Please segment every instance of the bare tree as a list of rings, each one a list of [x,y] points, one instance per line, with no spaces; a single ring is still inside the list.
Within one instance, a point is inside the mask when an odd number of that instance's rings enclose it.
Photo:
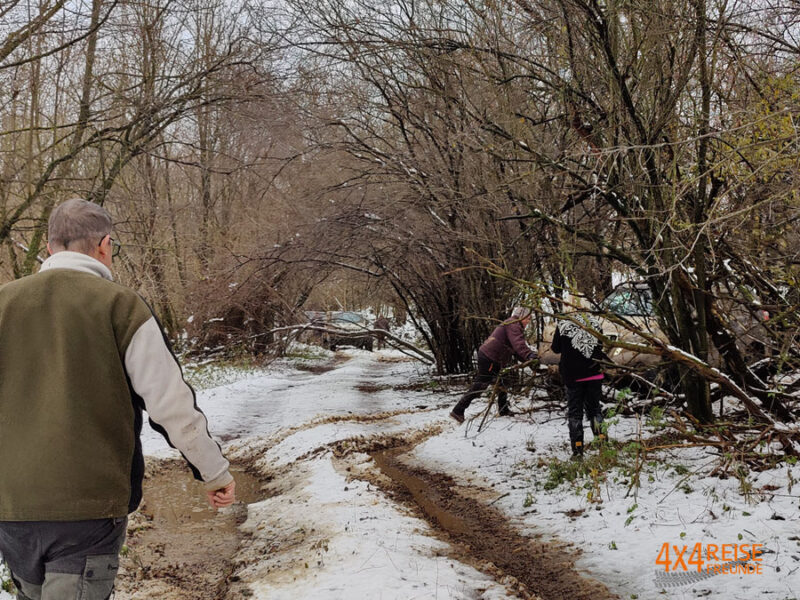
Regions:
[[[694,416],[703,422],[711,419],[708,373],[695,365],[708,363],[714,348],[733,379],[777,416],[789,418],[788,408],[748,363],[732,301],[758,324],[759,302],[768,299],[783,316],[793,312],[783,285],[768,290],[742,267],[747,261],[717,240],[742,240],[741,222],[777,210],[793,221],[797,208],[776,185],[763,189],[764,202],[752,202],[750,182],[738,179],[746,164],[748,178],[765,167],[748,158],[744,147],[753,141],[736,135],[755,128],[755,121],[742,121],[744,89],[757,89],[761,72],[788,73],[795,47],[787,38],[792,29],[785,14],[783,36],[768,32],[768,11],[751,11],[746,3],[720,6],[700,0],[672,0],[658,3],[598,2],[591,0],[522,0],[496,3],[399,1],[377,7],[357,2],[308,3],[298,0],[289,3],[304,17],[293,46],[309,51],[313,62],[341,74],[339,92],[349,100],[328,122],[340,132],[337,144],[356,161],[337,187],[348,185],[351,200],[335,219],[339,240],[355,239],[343,256],[375,277],[386,277],[425,323],[431,347],[458,348],[462,358],[453,361],[436,352],[441,369],[466,369],[464,357],[480,335],[468,335],[467,315],[495,314],[518,293],[500,282],[488,287],[471,269],[487,258],[514,273],[535,273],[551,291],[576,285],[594,296],[609,289],[612,271],[634,273],[651,287],[661,327],[674,347],[698,359],[675,364],[675,377]],[[762,321],[758,332],[787,353],[786,335]],[[322,247],[331,264],[344,257]],[[793,140],[781,150],[796,157]]]

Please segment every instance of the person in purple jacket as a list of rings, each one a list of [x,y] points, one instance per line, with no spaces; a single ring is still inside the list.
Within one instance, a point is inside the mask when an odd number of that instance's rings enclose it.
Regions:
[[[510,317],[495,328],[489,337],[480,347],[477,354],[478,371],[469,390],[461,398],[450,413],[450,417],[461,423],[465,420],[464,414],[470,403],[499,378],[497,400],[500,416],[509,416],[513,414],[508,405],[506,383],[501,371],[510,364],[515,357],[523,361],[536,358],[538,354],[527,345],[524,335],[524,330],[531,320],[531,309],[519,306],[513,309]]]
[[[554,352],[560,354],[559,371],[566,390],[568,427],[573,457],[578,458],[583,456],[584,438],[583,414],[586,414],[592,432],[598,442],[603,442],[606,438],[602,428],[603,417],[600,405],[604,375],[601,368],[601,362],[612,362],[603,350],[601,341],[590,331],[602,331],[600,323],[594,318],[584,313],[574,313],[567,319],[561,320],[556,329],[551,347]]]

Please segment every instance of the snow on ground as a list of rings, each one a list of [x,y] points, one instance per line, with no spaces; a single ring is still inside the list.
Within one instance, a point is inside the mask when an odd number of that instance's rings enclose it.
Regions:
[[[800,479],[800,468],[785,465],[765,473],[724,480],[703,476],[717,457],[704,451],[682,449],[660,455],[663,461],[643,467],[640,487],[629,489],[630,475],[614,468],[604,479],[598,474],[575,482],[548,483],[552,465],[569,464],[566,424],[560,410],[511,419],[491,418],[483,432],[477,433],[477,421],[470,427],[447,423],[441,433],[420,444],[412,455],[429,469],[443,471],[466,483],[492,488],[500,499],[495,504],[523,530],[576,541],[584,553],[577,566],[625,598],[769,598],[780,600],[796,598],[800,587],[800,531],[798,515],[798,486],[791,490],[793,478]],[[420,375],[418,371],[409,374],[412,363],[381,365],[382,371],[375,372],[373,355],[354,353],[354,358],[340,368],[308,379],[309,388],[288,388],[286,404],[299,404],[295,424],[311,416],[324,416],[344,411],[396,410],[417,403],[446,407],[452,403],[455,395],[434,397],[386,389],[364,397],[352,389],[368,376],[388,386]],[[304,488],[305,502],[295,503],[290,496],[278,496],[251,510],[251,523],[271,511],[281,515],[281,522],[295,522],[312,512],[316,523],[336,522],[341,536],[343,522],[356,523],[341,516],[349,510],[365,511],[362,522],[379,526],[362,532],[367,540],[381,539],[381,532],[404,531],[401,521],[385,517],[386,506],[367,517],[374,492],[340,481],[338,486],[323,484]],[[761,574],[719,574],[690,582],[684,574],[664,579],[663,567],[655,563],[667,543],[675,561],[675,551],[687,546],[686,561],[696,544],[717,544],[721,563],[723,545],[763,544]],[[352,423],[325,424],[290,435],[268,451],[263,460],[282,466],[323,444],[369,432],[421,427],[437,414],[425,411],[402,415],[379,425]],[[330,588],[327,597],[335,598],[340,572],[350,573],[346,565],[314,574],[312,582],[299,576],[295,598]],[[633,440],[640,430],[644,436],[654,429],[633,418],[615,418],[609,432],[615,440]],[[382,584],[383,576],[358,584],[377,593],[393,593],[396,583]],[[277,584],[266,575],[261,588],[270,598],[279,589],[290,596],[291,583]],[[308,479],[335,477],[325,460],[309,467]],[[272,389],[269,376],[263,380],[243,382],[245,388],[267,384]],[[590,501],[586,496],[591,489],[603,502]],[[518,408],[529,407],[529,400],[517,398]],[[484,402],[474,403],[472,416],[482,409]],[[339,557],[349,548],[343,537]],[[390,597],[413,597],[406,591]],[[745,497],[741,492],[743,484],[751,492]]]
[[[575,541],[584,553],[576,565],[624,598],[688,599],[698,597],[734,599],[769,598],[779,600],[800,598],[800,519],[798,515],[799,485],[791,486],[800,476],[800,467],[784,466],[748,478],[749,498],[741,496],[742,483],[736,477],[725,480],[703,476],[717,457],[703,451],[685,449],[661,456],[664,461],[644,466],[639,488],[629,491],[630,474],[616,469],[606,474],[558,484],[551,475],[570,465],[566,421],[559,413],[537,413],[529,419],[493,419],[481,434],[476,428],[452,428],[416,447],[413,457],[429,468],[448,472],[467,483],[490,485],[499,495],[508,493],[495,504],[525,531],[545,533],[563,540]],[[705,572],[711,562],[722,562],[722,545],[763,544],[762,574],[720,574],[692,581],[688,575],[664,576],[664,565],[655,564],[665,544],[669,544],[673,566],[677,561],[675,545],[680,553],[687,546],[683,560],[687,563],[696,544],[701,544],[703,559],[710,543],[720,547],[716,560],[700,566]],[[635,419],[616,419],[609,432],[613,440],[633,440],[639,425]],[[602,503],[589,500],[589,492],[599,493]],[[588,448],[587,462],[600,450]],[[685,565],[696,574],[697,563]],[[680,574],[685,563],[676,563]]]
[[[261,455],[257,463],[268,469],[283,469],[284,476],[276,482],[277,493],[266,500],[250,505],[244,529],[253,537],[252,547],[242,552],[241,562],[248,566],[236,571],[236,577],[260,598],[281,599],[312,598],[322,600],[358,597],[382,599],[472,598],[490,600],[510,597],[503,586],[475,569],[445,556],[446,544],[434,538],[427,523],[411,515],[365,481],[348,475],[330,451],[302,460],[302,456],[338,441],[380,436],[411,436],[428,427],[449,425],[443,410],[418,409],[431,403],[431,393],[374,389],[389,385],[403,385],[419,375],[412,362],[377,363],[373,355],[348,350],[352,358],[339,369],[306,378],[307,387],[287,388],[280,382],[297,381],[297,373],[271,381],[269,377],[243,382],[217,394],[237,398],[241,389],[263,398],[256,390],[263,383],[270,391],[281,385],[288,392],[280,401],[293,408],[292,414],[277,423],[284,427],[315,421],[322,421],[282,436]],[[251,453],[263,440],[258,434],[278,434],[278,428],[265,419],[246,430],[243,441],[231,443],[230,453],[234,456]],[[345,421],[325,422],[328,417],[354,414],[358,417],[412,410],[377,422]],[[355,461],[366,468],[372,466],[368,455],[355,453]],[[360,392],[356,387],[372,384],[371,392]],[[450,400],[439,395],[435,400],[447,406]],[[398,355],[385,351],[381,356],[399,359]],[[263,557],[253,563],[252,553]]]
[[[258,372],[241,380],[222,386],[197,392],[198,404],[208,417],[210,432],[223,441],[255,435],[270,435],[283,428],[305,423],[317,417],[352,414],[364,415],[410,407],[413,403],[424,404],[432,400],[431,395],[417,392],[399,393],[388,387],[405,384],[425,373],[419,363],[397,362],[405,356],[396,352],[371,353],[348,348],[347,355],[351,358],[332,370],[319,373],[287,368],[286,364],[280,363],[270,370]],[[143,447],[146,454],[168,456],[177,454],[170,450],[163,438],[146,424],[143,431]],[[358,391],[359,386],[387,388],[374,391]],[[379,356],[384,356],[384,361],[375,360]]]
[[[0,564],[0,581],[10,581],[10,579],[6,568],[4,564]],[[0,600],[13,600],[14,596],[5,591],[0,588]]]
[[[566,422],[560,410],[548,411],[546,398],[538,398],[533,406],[546,409],[513,418],[491,418],[479,434],[476,421],[459,426],[445,416],[461,389],[446,393],[393,388],[427,376],[421,367],[392,351],[370,353],[346,350],[347,360],[326,371],[296,370],[286,362],[198,394],[198,403],[208,416],[211,432],[224,441],[233,457],[259,449],[260,464],[278,471],[271,498],[249,505],[245,529],[252,534],[251,546],[243,549],[236,576],[254,592],[254,598],[379,599],[444,598],[514,598],[488,576],[447,556],[445,544],[432,536],[431,528],[357,475],[372,464],[366,454],[349,455],[356,474],[346,472],[328,448],[333,442],[377,435],[412,435],[414,431],[437,428],[442,430],[416,447],[411,458],[431,470],[445,471],[460,482],[494,490],[495,504],[520,530],[575,541],[583,552],[577,567],[606,584],[624,599],[800,599],[800,467],[784,464],[767,472],[722,480],[704,476],[716,457],[704,450],[683,449],[661,452],[659,461],[642,467],[640,487],[630,488],[630,474],[617,467],[570,481]],[[690,583],[682,572],[667,579],[656,561],[665,544],[680,550],[686,545],[685,562],[695,545],[763,544],[761,574],[710,576]],[[609,432],[613,440],[626,441],[650,434],[653,428],[632,418],[614,418]],[[145,453],[152,455],[176,455],[154,431],[144,431]],[[485,399],[474,402],[467,416],[475,416],[485,405]],[[388,418],[374,421],[353,419],[381,413],[390,413]],[[530,408],[530,399],[513,398],[518,408]],[[598,450],[588,448],[587,465]],[[10,595],[0,591],[0,600],[10,600]]]
[[[338,471],[329,456],[306,462],[292,472],[291,487],[285,492],[249,507],[249,517],[243,528],[253,536],[255,553],[266,550],[262,559],[236,572],[236,577],[246,584],[256,598],[294,600],[300,598],[331,600],[346,598],[395,599],[473,598],[492,599],[507,598],[505,590],[488,576],[443,555],[447,545],[432,537],[427,524],[398,507],[364,481],[350,479]],[[252,554],[244,552],[245,560],[249,561]],[[371,461],[366,455],[361,455],[361,461]],[[280,550],[288,545],[290,551]]]
[[[447,546],[433,537],[428,524],[413,516],[362,480],[353,480],[337,470],[330,452],[300,460],[304,455],[337,441],[373,436],[411,435],[436,423],[449,425],[444,411],[427,408],[433,400],[446,407],[450,399],[428,392],[391,390],[388,386],[405,385],[422,374],[414,362],[405,361],[401,354],[388,351],[377,354],[347,349],[349,360],[331,371],[313,372],[292,370],[279,366],[277,372],[258,374],[227,385],[198,392],[198,403],[207,415],[213,435],[230,440],[229,454],[235,457],[267,445],[257,463],[268,469],[284,469],[276,495],[248,507],[248,521],[242,526],[252,537],[251,546],[242,551],[241,563],[247,566],[236,572],[236,579],[253,591],[256,598],[282,599],[313,598],[320,600],[361,597],[381,599],[470,598],[490,600],[509,597],[504,588],[487,575],[443,555]],[[154,431],[144,432],[145,452],[165,456],[174,454]],[[346,420],[329,422],[332,417],[363,417],[406,411],[373,423]],[[287,429],[312,422],[316,423],[286,434]],[[371,461],[366,455],[359,455],[362,461]]]

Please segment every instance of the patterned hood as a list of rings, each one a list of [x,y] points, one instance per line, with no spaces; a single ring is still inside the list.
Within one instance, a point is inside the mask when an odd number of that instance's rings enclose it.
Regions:
[[[574,349],[581,353],[587,359],[591,358],[599,341],[591,332],[582,328],[572,321],[568,320],[563,320],[559,325],[561,335],[569,339]],[[581,322],[586,327],[601,333],[601,326],[598,320],[583,313],[572,315],[573,320]]]

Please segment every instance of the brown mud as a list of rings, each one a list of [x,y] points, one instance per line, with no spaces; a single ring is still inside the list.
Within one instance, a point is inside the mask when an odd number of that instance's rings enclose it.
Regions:
[[[337,441],[307,453],[279,474],[259,464],[265,446],[243,446],[231,452],[238,464],[252,466],[251,472],[233,468],[237,483],[237,505],[217,512],[209,507],[200,484],[193,481],[182,461],[150,459],[144,486],[144,501],[139,511],[131,516],[117,584],[116,600],[214,600],[250,597],[248,587],[233,574],[234,569],[247,564],[248,555],[267,551],[253,546],[239,527],[247,517],[246,505],[281,492],[274,484],[288,485],[297,464],[329,451],[338,464],[355,453],[370,453],[381,473],[367,465],[367,472],[349,475],[368,480],[424,518],[432,526],[436,535],[450,544],[452,557],[486,572],[522,598],[608,600],[618,598],[600,584],[584,578],[573,567],[579,553],[567,544],[548,542],[520,535],[492,505],[484,489],[458,486],[449,476],[406,465],[398,456],[442,429],[437,423],[411,434],[359,436]],[[321,418],[284,430],[263,443],[269,448],[300,431],[329,423],[348,422],[372,423],[386,420],[421,409],[423,407],[363,415],[343,415]],[[329,371],[348,359],[338,353],[330,363],[306,368],[317,375]],[[366,395],[384,390],[384,386],[363,380],[356,389]],[[269,492],[266,478],[250,474],[261,468],[276,477]],[[269,548],[273,552],[292,550],[294,541],[288,539],[283,548]]]
[[[507,518],[490,506],[492,497],[479,488],[461,487],[450,477],[403,463],[399,456],[423,440],[439,432],[440,426],[432,426],[413,435],[387,435],[341,440],[319,449],[331,452],[337,463],[356,453],[369,453],[378,469],[355,474],[346,469],[350,476],[368,480],[424,518],[433,528],[436,536],[448,543],[451,549],[447,554],[488,574],[520,598],[609,600],[618,598],[601,584],[582,577],[573,566],[579,553],[568,544],[549,542],[523,536],[510,525]],[[192,479],[181,460],[151,460],[144,486],[145,499],[139,512],[132,516],[117,585],[116,600],[213,600],[248,597],[249,592],[232,573],[246,562],[247,535],[238,528],[247,517],[246,505],[281,492],[273,486],[269,493],[266,479],[234,468],[237,485],[237,505],[217,512],[208,507],[202,487]],[[311,459],[318,451],[304,457],[299,461]],[[273,551],[286,551],[292,544],[286,546]]]
[[[390,388],[390,386],[376,384],[371,382],[362,382],[355,386],[355,389],[362,393],[369,394],[380,392]]]
[[[522,597],[538,597],[544,600],[610,600],[619,598],[600,583],[583,577],[575,568],[575,562],[580,553],[571,544],[541,540],[523,536],[510,525],[507,518],[489,505],[460,491],[456,482],[447,475],[432,472],[404,463],[398,456],[410,449],[406,447],[380,450],[370,454],[382,474],[390,480],[389,485],[384,478],[377,483],[397,499],[418,510],[439,535],[453,547],[455,558],[488,572],[499,581],[503,581]]]
[[[342,364],[350,360],[350,357],[344,354],[337,352],[331,360],[321,364],[316,363],[310,364],[299,363],[294,366],[297,370],[319,375],[329,372],[340,366]]]
[[[418,359],[412,356],[391,356],[379,355],[377,359],[377,363],[397,363],[412,362],[418,360]]]
[[[263,499],[266,495],[262,490],[263,482],[258,478],[234,466],[232,472],[236,480],[237,502],[231,507],[217,511],[208,506],[205,492],[199,482],[194,481],[182,460],[150,460],[143,487],[144,499],[139,511],[130,516],[126,544],[120,560],[120,574],[117,580],[115,600],[142,600],[147,599],[172,600],[214,600],[224,597],[229,577],[233,568],[233,558],[244,538],[238,527],[246,519],[246,504]]]

